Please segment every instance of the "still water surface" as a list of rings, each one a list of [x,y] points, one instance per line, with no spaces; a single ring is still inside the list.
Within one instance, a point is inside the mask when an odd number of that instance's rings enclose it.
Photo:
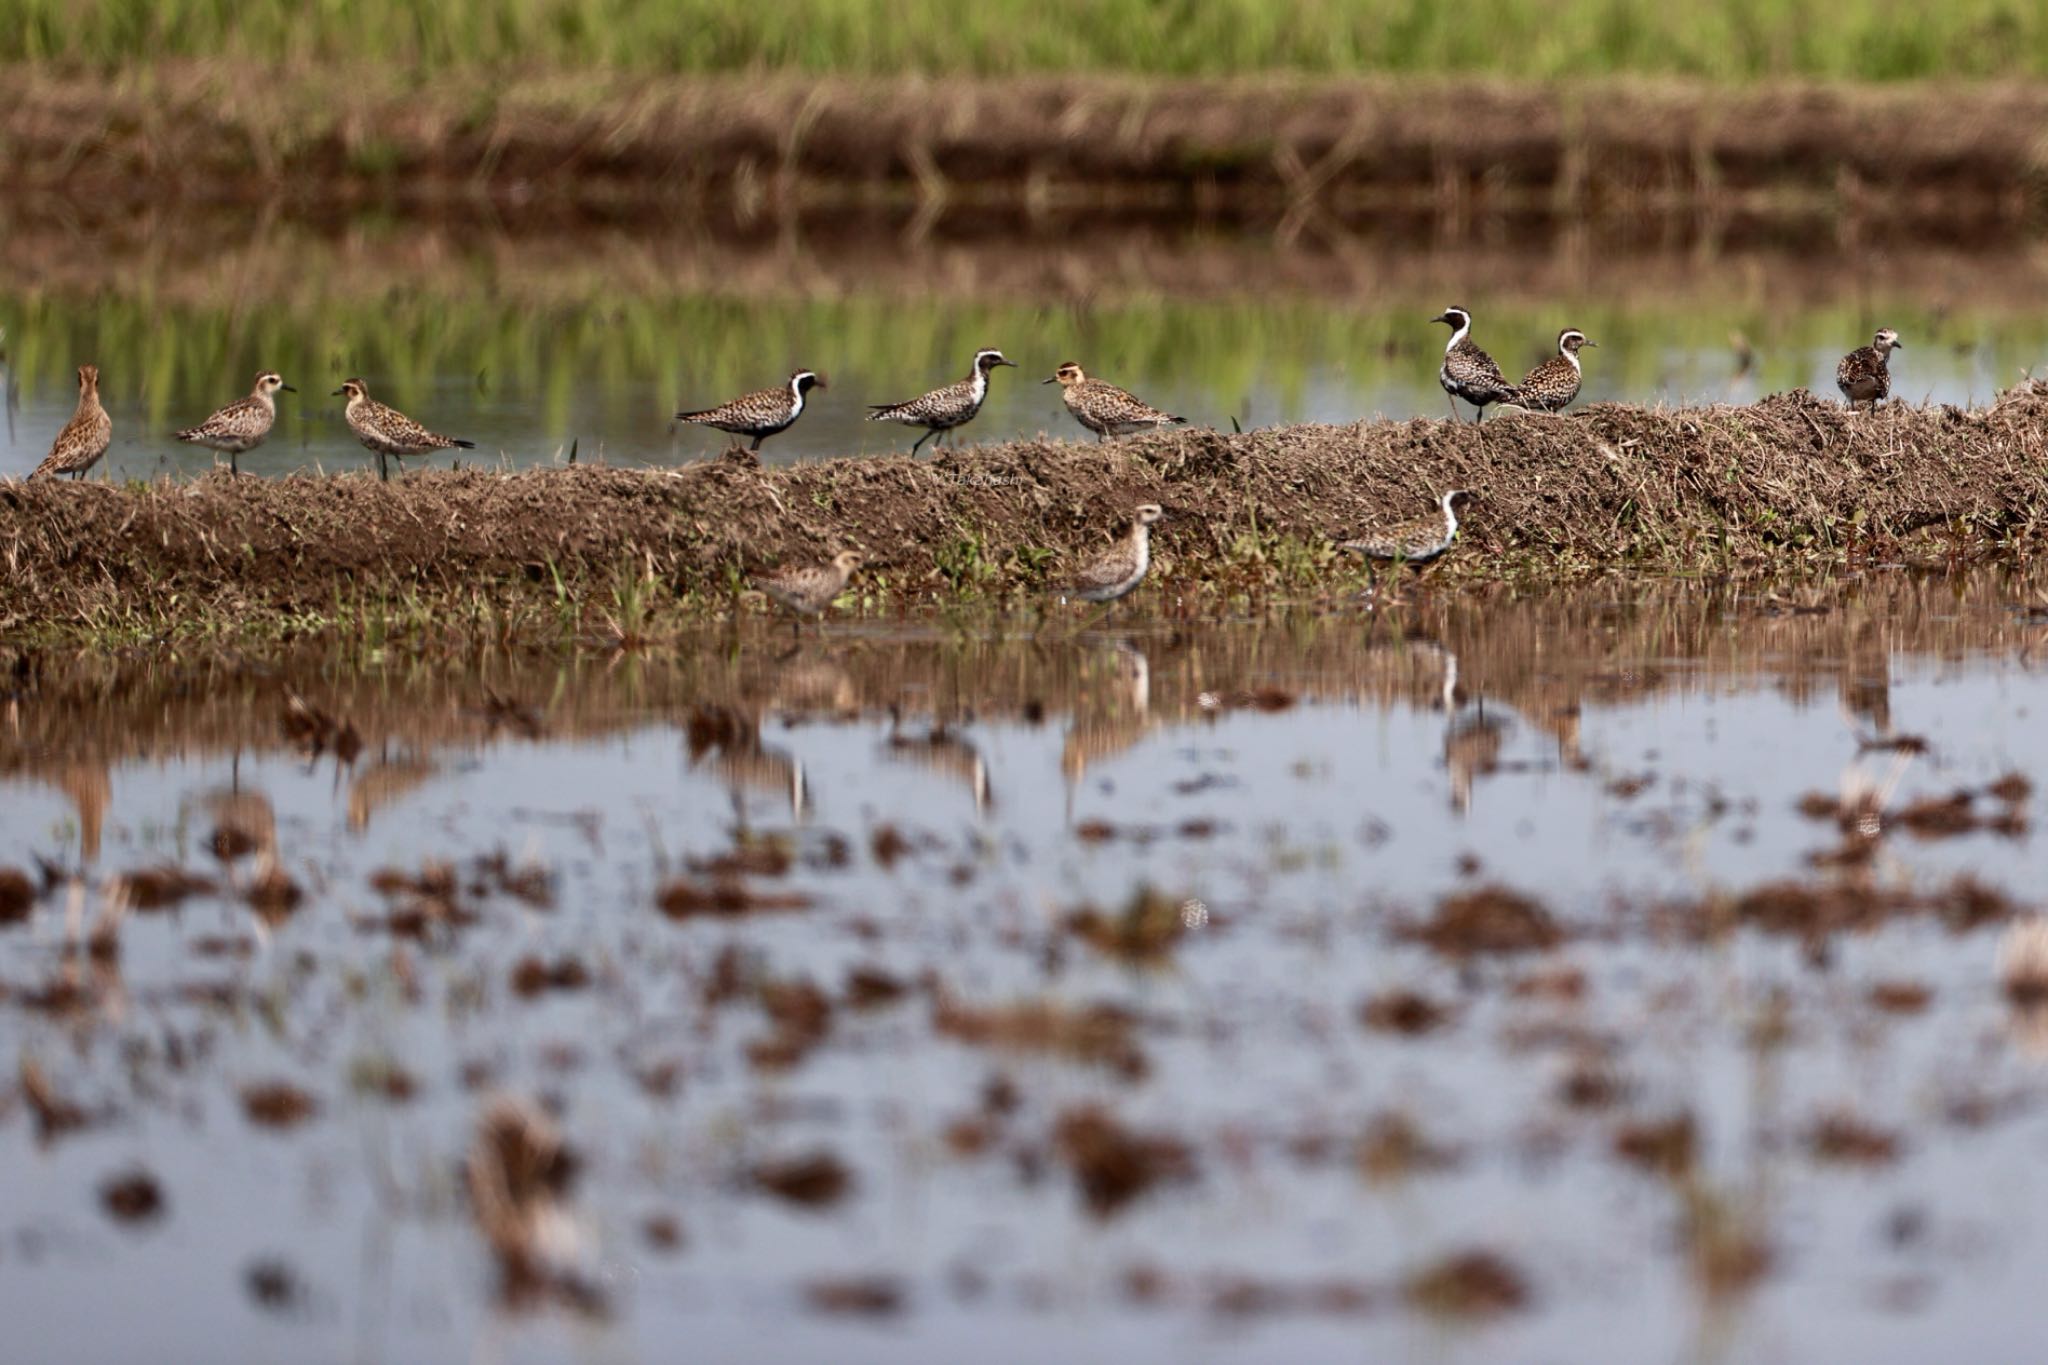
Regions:
[[[800,645],[745,629],[626,656],[454,661],[367,657],[46,659],[21,676],[0,731],[0,866],[52,869],[31,913],[0,928],[0,1056],[34,1062],[87,1122],[42,1136],[26,1094],[0,1090],[0,1303],[19,1359],[108,1360],[202,1352],[230,1337],[251,1357],[426,1360],[673,1357],[913,1360],[1093,1358],[1738,1360],[2008,1358],[2034,1335],[2029,1289],[2048,1267],[2039,1155],[2048,1133],[2042,1026],[2000,993],[1999,945],[2039,896],[2032,804],[2006,777],[2048,780],[2034,585],[1988,574],[1944,580],[1882,575],[1758,598],[1686,585],[1527,600],[1425,597],[1391,617],[1352,612],[1060,636],[845,622]],[[607,1310],[502,1305],[457,1172],[480,1110],[501,1091],[550,1105],[582,1163],[558,1257]],[[1789,931],[1740,897],[1781,879],[1866,904],[1947,889],[1963,873],[1988,887],[1983,921],[1879,910],[1858,930]],[[1092,1205],[1061,1125],[1092,1109],[1175,1152],[1151,1187]],[[1448,899],[1489,886],[1533,897],[1556,942],[1496,955],[1425,933]],[[1119,1010],[1108,1055],[1000,1047],[958,1019],[1015,1004]],[[80,950],[121,901],[117,875],[169,865],[210,882],[171,909],[128,909],[109,955]],[[1448,1259],[1477,1251],[1506,1266],[1512,1291],[1469,1314],[1413,1287]],[[1149,887],[1169,926],[1142,959],[1103,949],[1072,918],[1089,905],[1114,914]],[[1615,1155],[1619,1134],[1684,1113],[1696,1122],[1697,1158],[1663,1177]],[[758,1164],[824,1152],[852,1175],[838,1198],[805,1206],[761,1188]],[[824,1032],[779,1050],[775,992],[805,980],[825,992]],[[725,915],[664,912],[677,880],[801,903]],[[354,730],[347,761],[285,737],[293,695]],[[103,1211],[101,1182],[140,1168],[158,1182],[163,1209],[134,1223]],[[244,1090],[284,1079],[318,1104],[296,1127],[255,1123]],[[1367,1026],[1365,1006],[1411,994],[1444,1011],[1429,1031]],[[263,915],[243,895],[270,856],[304,899]],[[1868,792],[1866,839],[1798,809]],[[444,863],[458,886],[444,902],[386,884]],[[848,983],[858,968],[905,987],[899,998],[855,1009]],[[1383,1136],[1398,1119],[1435,1150],[1391,1155]],[[1925,811],[1966,790],[1965,828]],[[253,853],[217,858],[220,830],[245,831]],[[1852,1118],[1876,1145],[1815,1136]],[[851,1278],[871,1312],[829,1312]],[[528,962],[577,968],[549,989]]]

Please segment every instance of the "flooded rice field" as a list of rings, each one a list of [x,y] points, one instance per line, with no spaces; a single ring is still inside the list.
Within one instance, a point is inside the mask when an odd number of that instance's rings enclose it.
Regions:
[[[714,456],[730,438],[670,419],[815,368],[828,378],[799,422],[764,447],[768,461],[906,451],[918,432],[862,420],[868,405],[906,399],[965,375],[976,348],[1001,347],[1021,368],[996,373],[985,408],[960,439],[986,443],[1039,433],[1087,440],[1044,379],[1068,359],[1197,424],[1220,428],[1445,414],[1436,375],[1447,333],[1428,321],[1454,301],[1476,310],[1475,337],[1516,376],[1552,354],[1559,328],[1576,325],[1594,340],[1580,402],[1741,402],[1806,385],[1832,398],[1835,362],[1882,325],[1901,331],[1894,394],[1907,403],[1981,404],[2048,359],[2048,269],[2030,249],[1963,251],[1922,242],[1860,244],[1873,269],[1841,272],[1835,243],[1720,242],[1708,228],[1598,236],[1485,220],[1418,250],[1413,238],[1215,236],[1138,228],[926,236],[910,230],[747,236],[701,230],[514,235],[369,223],[196,233],[167,227],[82,252],[74,233],[35,233],[0,249],[0,359],[8,420],[0,474],[27,474],[73,410],[76,364],[97,363],[115,434],[103,474],[120,479],[203,473],[213,461],[170,435],[245,392],[258,369],[278,369],[291,384],[269,443],[241,459],[244,472],[356,471],[372,463],[342,422],[339,382],[360,375],[374,396],[477,448],[463,463],[525,467],[570,459],[668,467]]]
[[[2048,967],[2032,794],[2048,770],[2040,581],[1984,571],[1949,577],[1883,573],[1772,593],[1673,583],[1543,596],[1415,593],[1399,605],[1170,625],[1138,611],[1078,634],[986,620],[711,633],[656,650],[529,655],[24,655],[11,660],[0,745],[0,1293],[14,1354],[81,1361],[195,1353],[230,1334],[250,1356],[378,1361],[661,1357],[685,1340],[706,1357],[1047,1360],[1085,1338],[1119,1354],[1210,1359],[1904,1360],[2002,1357],[2032,1326],[2025,1291],[2048,1266],[2038,1158],[2048,1138]]]

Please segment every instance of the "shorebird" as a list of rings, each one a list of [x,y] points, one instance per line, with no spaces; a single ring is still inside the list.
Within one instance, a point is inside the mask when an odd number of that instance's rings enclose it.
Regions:
[[[1122,542],[1086,563],[1060,591],[1063,596],[1100,604],[1112,604],[1132,592],[1146,576],[1150,563],[1149,529],[1164,516],[1160,505],[1148,503],[1136,507],[1129,531]]]
[[[361,444],[377,455],[380,478],[388,480],[387,456],[401,458],[449,448],[473,449],[475,443],[434,433],[397,411],[370,398],[363,380],[350,377],[332,395],[347,396],[345,419]]]
[[[1185,418],[1165,413],[1141,401],[1124,389],[1099,379],[1089,378],[1078,363],[1069,361],[1060,365],[1054,375],[1041,383],[1062,385],[1062,398],[1070,414],[1083,426],[1103,439],[1186,422]]]
[[[943,441],[944,434],[972,420],[977,414],[987,394],[990,372],[997,366],[1015,366],[998,349],[982,349],[975,354],[970,374],[965,378],[903,403],[873,405],[868,417],[872,421],[888,421],[927,428],[910,450],[913,455],[926,440],[936,435]]]
[[[1888,398],[1890,389],[1888,362],[1890,351],[1903,345],[1896,330],[1884,327],[1875,333],[1872,344],[1853,351],[1842,358],[1836,370],[1837,384],[1852,408],[1873,405]]]
[[[231,471],[238,476],[238,455],[261,444],[268,436],[276,418],[276,404],[273,396],[277,391],[298,392],[275,372],[265,370],[257,374],[250,395],[222,407],[199,425],[174,433],[177,440],[230,455]]]
[[[99,371],[94,364],[78,366],[79,399],[73,415],[59,433],[48,454],[32,473],[30,478],[51,477],[67,473],[79,479],[105,455],[111,440],[111,420],[99,399]]]
[[[1581,385],[1582,373],[1579,352],[1581,347],[1598,345],[1574,327],[1560,331],[1557,341],[1557,354],[1538,364],[1515,389],[1512,401],[1523,408],[1550,413],[1559,412],[1577,396]]]
[[[675,414],[678,421],[710,426],[742,438],[752,437],[750,450],[758,452],[766,439],[788,428],[804,411],[807,396],[812,388],[829,388],[824,376],[807,369],[800,369],[792,374],[785,385],[750,393],[713,408]]]
[[[1467,309],[1453,305],[1433,320],[1451,326],[1453,330],[1439,373],[1440,384],[1453,399],[1462,398],[1478,410],[1476,420],[1483,420],[1484,407],[1492,403],[1512,400],[1514,392],[1493,359],[1469,338],[1473,320]],[[1451,405],[1454,420],[1458,412],[1454,400]]]
[[[762,592],[792,613],[793,630],[800,630],[800,616],[819,616],[846,588],[852,575],[863,563],[863,556],[858,551],[842,550],[827,564],[789,568],[776,573],[756,576],[753,581]]]
[[[1369,559],[1401,562],[1418,569],[1445,554],[1455,540],[1459,526],[1456,510],[1475,496],[1467,490],[1453,489],[1440,496],[1440,514],[1421,517],[1392,527],[1382,532],[1338,544],[1340,549],[1364,555]]]

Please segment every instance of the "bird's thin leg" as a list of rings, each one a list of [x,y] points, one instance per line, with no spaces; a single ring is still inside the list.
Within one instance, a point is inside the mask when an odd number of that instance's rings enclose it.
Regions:
[[[914,444],[910,453],[914,455],[923,444],[935,434],[935,429],[927,429],[924,435],[919,438]]]
[[[1456,404],[1455,397],[1446,389],[1446,396],[1447,402],[1450,412],[1451,420],[1454,422],[1461,420]]]
[[[761,449],[762,443],[765,437],[757,435],[754,439],[750,448],[751,452],[757,452]]]
[[[239,476],[238,458],[239,452],[231,452],[231,476],[238,478]]]

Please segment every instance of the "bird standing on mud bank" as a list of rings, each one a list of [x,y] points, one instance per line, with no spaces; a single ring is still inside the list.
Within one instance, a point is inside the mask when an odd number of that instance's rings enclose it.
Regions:
[[[238,455],[263,443],[272,428],[276,415],[275,392],[298,392],[275,372],[263,371],[257,374],[250,394],[220,409],[199,425],[174,433],[177,440],[230,455],[231,472],[238,476]]]
[[[1440,386],[1454,399],[1461,398],[1478,409],[1476,420],[1483,420],[1484,408],[1489,404],[1513,400],[1514,392],[1494,360],[1471,340],[1472,317],[1467,309],[1453,305],[1431,321],[1450,325],[1453,330],[1439,373]],[[1451,405],[1453,419],[1458,415],[1454,400]]]
[[[998,350],[989,348],[977,351],[969,374],[966,378],[902,403],[874,405],[868,417],[869,421],[888,421],[927,428],[924,434],[911,446],[912,455],[927,440],[936,435],[943,440],[946,433],[973,420],[987,396],[990,371],[999,366],[1016,366]]]
[[[791,426],[804,411],[807,394],[814,388],[829,388],[824,376],[807,369],[798,369],[784,386],[750,393],[713,408],[675,414],[678,421],[709,426],[743,438],[752,437],[751,451],[758,452],[765,440]]]
[[[474,449],[474,442],[437,434],[395,410],[370,398],[365,384],[360,378],[349,378],[332,395],[348,397],[344,419],[361,444],[377,455],[380,479],[388,481],[387,457],[406,457],[449,448]]]
[[[1557,341],[1557,354],[1545,360],[1532,369],[1515,391],[1513,402],[1523,408],[1553,414],[1559,412],[1577,396],[1582,383],[1582,373],[1579,351],[1581,347],[1597,345],[1576,328],[1566,328],[1560,332]]]
[[[1063,402],[1076,421],[1102,439],[1183,423],[1187,420],[1155,409],[1118,386],[1087,376],[1078,363],[1069,361],[1062,364],[1043,384],[1061,384]]]
[[[33,479],[68,474],[78,480],[106,454],[111,442],[111,420],[101,403],[99,395],[99,372],[96,365],[87,364],[77,367],[79,398],[73,415],[59,433],[46,457],[29,476]]]
[[[1468,490],[1454,489],[1440,495],[1440,512],[1398,524],[1381,532],[1339,543],[1338,548],[1381,561],[1395,561],[1419,568],[1441,557],[1455,541],[1459,527],[1457,511],[1475,496]]]
[[[1885,328],[1876,331],[1872,344],[1850,352],[1838,364],[1836,375],[1837,384],[1852,408],[1872,407],[1888,398],[1890,390],[1888,359],[1891,351],[1903,345],[1896,330]]]

